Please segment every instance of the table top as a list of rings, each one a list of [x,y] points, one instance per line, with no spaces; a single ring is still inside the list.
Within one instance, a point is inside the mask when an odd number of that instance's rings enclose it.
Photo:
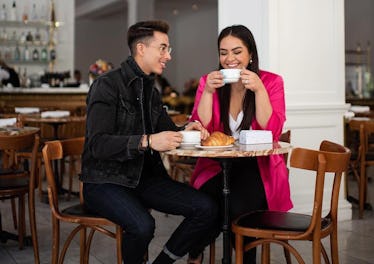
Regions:
[[[64,123],[77,122],[81,122],[85,120],[87,118],[84,116],[74,116],[54,117],[41,117],[39,113],[38,115],[24,115],[22,116],[22,120],[26,122],[31,122],[50,123]]]
[[[190,147],[182,147],[172,150],[164,152],[165,154],[170,155],[197,157],[223,158],[248,157],[261,156],[265,156],[277,154],[284,154],[289,152],[292,147],[289,143],[283,142],[272,142],[274,143],[262,144],[255,144],[247,145],[236,143],[232,147],[203,148],[205,149],[198,148],[194,146]]]
[[[21,127],[10,126],[6,127],[0,127],[0,136],[15,136],[22,135],[30,133],[35,133],[39,131],[40,129],[41,128],[33,127]]]

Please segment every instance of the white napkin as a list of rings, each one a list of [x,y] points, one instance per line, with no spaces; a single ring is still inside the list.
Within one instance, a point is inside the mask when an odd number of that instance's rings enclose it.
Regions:
[[[350,119],[354,117],[355,115],[355,113],[351,111],[346,111],[344,114],[345,119]]]
[[[273,139],[272,135],[272,131],[268,130],[241,130],[239,136],[239,143],[242,144],[257,144],[272,143]]]
[[[16,124],[17,120],[16,118],[2,118],[4,119],[0,119],[0,127],[13,126]]]
[[[27,114],[34,113],[38,113],[40,112],[40,108],[36,107],[15,107],[15,111],[16,113]]]
[[[49,118],[47,117],[55,118],[62,117],[66,117],[70,116],[70,112],[68,111],[62,111],[58,110],[60,111],[45,111],[41,113],[41,117],[44,118]]]
[[[369,106],[365,106],[353,105],[355,106],[351,106],[349,110],[355,113],[359,113],[368,112],[370,111],[370,107]]]

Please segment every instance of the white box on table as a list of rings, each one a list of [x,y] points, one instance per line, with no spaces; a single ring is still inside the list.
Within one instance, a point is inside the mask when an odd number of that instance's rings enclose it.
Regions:
[[[240,132],[239,139],[239,143],[242,144],[257,144],[272,143],[273,141],[273,139],[272,132],[268,130],[243,130]]]

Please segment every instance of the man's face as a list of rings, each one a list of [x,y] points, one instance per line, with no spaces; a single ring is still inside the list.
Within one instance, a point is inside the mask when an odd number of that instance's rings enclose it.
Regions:
[[[170,45],[169,47],[169,42],[168,35],[161,32],[155,31],[153,38],[150,39],[148,43],[139,43],[137,47],[137,54],[135,55],[135,59],[142,70],[147,74],[155,73],[160,75],[166,67],[166,63],[172,58],[169,51]]]

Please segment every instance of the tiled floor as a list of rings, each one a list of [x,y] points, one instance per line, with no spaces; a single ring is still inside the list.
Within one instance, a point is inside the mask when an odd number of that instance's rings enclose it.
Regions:
[[[365,211],[364,219],[358,221],[356,205],[354,207],[354,219],[350,221],[343,221],[339,222],[339,251],[340,263],[345,264],[361,264],[374,263],[374,215],[373,211]],[[37,216],[39,240],[39,244],[41,263],[51,263],[51,233],[50,212],[49,205],[37,201]],[[155,237],[149,247],[150,261],[154,259],[161,249],[166,240],[181,220],[181,217],[171,216],[166,216],[157,212],[153,212],[156,222],[157,227]],[[90,263],[95,264],[104,264],[115,263],[115,247],[114,240],[106,237],[98,233],[95,237],[91,250]],[[20,264],[33,263],[33,254],[32,247],[29,246],[20,251],[16,242],[9,241],[4,244],[0,243],[0,264],[12,264],[16,263]],[[0,203],[0,208],[3,218],[3,229],[13,231],[11,218],[9,213],[10,209],[9,201]],[[64,263],[70,263],[74,264],[79,263],[79,253],[78,240],[73,242],[73,246],[69,249]],[[311,263],[311,243],[299,243],[297,247],[305,257],[306,263]],[[282,250],[277,246],[272,246],[272,263],[285,263]],[[221,263],[222,253],[222,241],[221,236],[216,243],[216,263]],[[67,232],[71,229],[71,225],[63,224],[61,228],[63,240],[67,236]],[[373,204],[374,185],[371,181],[369,185],[369,199]],[[77,202],[77,200],[69,202],[61,200],[61,207],[73,202]],[[186,257],[176,262],[177,264],[186,263]],[[205,253],[206,257],[204,263],[208,263],[208,252]],[[355,188],[355,184],[351,183],[352,189]],[[325,244],[329,248],[327,239]]]

